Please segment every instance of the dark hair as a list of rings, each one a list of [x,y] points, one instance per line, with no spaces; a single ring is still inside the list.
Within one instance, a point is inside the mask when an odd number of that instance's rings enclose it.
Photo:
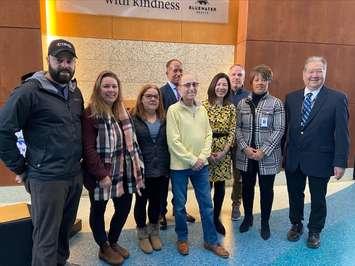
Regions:
[[[146,114],[142,101],[142,99],[145,93],[148,89],[154,89],[158,92],[159,96],[159,103],[158,108],[156,111],[157,117],[161,120],[165,119],[165,112],[163,106],[161,93],[159,89],[156,85],[150,84],[145,84],[141,89],[137,97],[136,103],[135,106],[132,111],[132,115],[135,115],[143,119],[145,118],[145,112]]]
[[[226,95],[224,96],[223,101],[223,105],[225,105],[229,104],[229,97],[231,89],[231,85],[230,80],[227,74],[223,73],[217,73],[213,78],[210,84],[207,92],[208,96],[208,102],[211,104],[215,104],[216,99],[217,97],[215,92],[215,88],[218,82],[221,78],[225,78],[227,80],[228,86],[228,90]]]
[[[253,82],[255,76],[260,74],[263,79],[269,82],[271,82],[273,77],[273,73],[270,67],[266,65],[262,64],[263,65],[259,65],[253,68],[249,75],[249,80],[251,87]]]

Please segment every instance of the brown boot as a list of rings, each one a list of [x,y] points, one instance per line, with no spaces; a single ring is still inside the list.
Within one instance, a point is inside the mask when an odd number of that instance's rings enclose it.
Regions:
[[[137,234],[139,242],[139,246],[142,251],[147,254],[149,254],[153,252],[153,249],[150,242],[149,237],[148,228],[146,227],[142,228],[137,228]]]
[[[148,225],[149,227],[150,234],[149,236],[151,245],[154,250],[157,251],[161,250],[162,246],[162,245],[159,233],[159,225],[157,224],[150,224]]]
[[[100,248],[99,253],[98,255],[100,259],[111,265],[120,265],[123,263],[124,259],[121,255],[113,250],[110,246],[108,242],[107,242],[101,247]]]
[[[128,258],[130,254],[129,253],[127,249],[121,246],[117,243],[112,243],[110,244],[112,249],[116,252],[117,252],[126,259]]]

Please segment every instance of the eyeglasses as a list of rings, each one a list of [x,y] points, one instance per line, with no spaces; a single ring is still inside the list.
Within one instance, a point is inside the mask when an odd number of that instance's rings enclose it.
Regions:
[[[157,94],[144,94],[143,96],[147,98],[148,99],[154,99],[152,98],[156,99],[159,99],[159,95]]]
[[[195,88],[199,86],[199,83],[197,82],[189,82],[181,85],[187,88],[190,88],[191,86]]]

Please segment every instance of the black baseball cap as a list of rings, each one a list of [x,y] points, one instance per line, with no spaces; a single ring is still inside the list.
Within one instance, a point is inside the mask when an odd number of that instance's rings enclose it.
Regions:
[[[59,53],[63,52],[67,52],[71,54],[75,57],[77,58],[76,54],[75,49],[72,43],[66,40],[62,39],[56,39],[51,42],[48,48],[48,55],[53,55],[51,56],[57,57]]]

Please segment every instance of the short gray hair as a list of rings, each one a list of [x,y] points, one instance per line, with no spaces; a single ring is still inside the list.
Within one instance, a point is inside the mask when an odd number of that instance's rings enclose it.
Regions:
[[[314,62],[321,62],[323,65],[324,70],[326,71],[327,69],[327,62],[325,58],[320,56],[310,56],[312,57],[308,57],[305,62],[304,67],[304,71],[306,71],[306,68],[309,63]]]

